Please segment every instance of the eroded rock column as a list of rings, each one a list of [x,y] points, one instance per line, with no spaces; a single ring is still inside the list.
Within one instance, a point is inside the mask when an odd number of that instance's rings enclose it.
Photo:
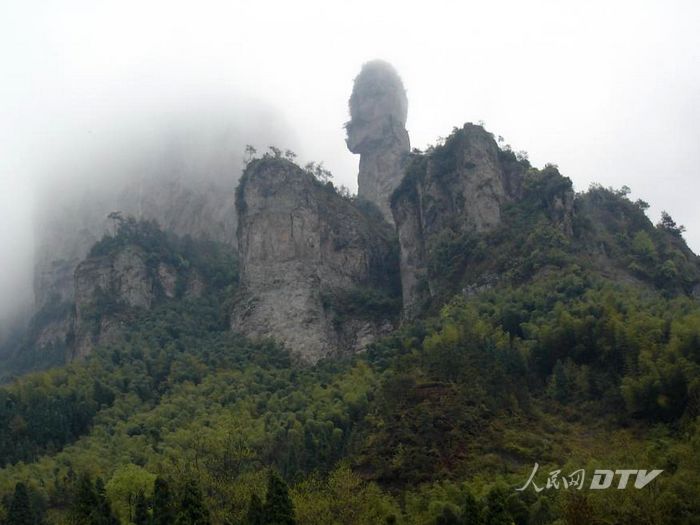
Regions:
[[[361,156],[358,177],[358,192],[359,196],[375,204],[389,223],[394,223],[389,202],[391,195],[403,178],[403,170],[410,147],[409,137],[405,127],[407,115],[407,97],[402,81],[393,66],[383,61],[375,60],[365,64],[355,80],[352,94],[349,101],[351,119],[346,125],[348,150]]]

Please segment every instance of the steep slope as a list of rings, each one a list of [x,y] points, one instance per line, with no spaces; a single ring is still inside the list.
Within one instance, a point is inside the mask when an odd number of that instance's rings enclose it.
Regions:
[[[115,340],[138,316],[164,302],[198,297],[208,289],[227,283],[237,271],[235,257],[229,244],[179,237],[175,234],[163,232],[155,222],[142,221],[112,213],[115,232],[107,235],[93,245],[85,259],[78,264],[73,277],[74,289],[70,294],[71,299],[60,301],[56,297],[35,314],[27,330],[13,345],[15,352],[9,368],[14,372],[54,366],[87,356],[99,345]]]
[[[77,266],[88,254],[91,246],[110,230],[113,222],[107,217],[110,213],[118,211],[125,215],[155,221],[166,230],[181,236],[189,235],[195,238],[235,245],[236,218],[234,199],[235,175],[222,181],[202,181],[179,178],[172,180],[162,177],[137,181],[122,188],[96,189],[78,197],[61,197],[63,205],[55,208],[48,207],[39,221],[34,289],[35,293],[35,306],[37,311],[50,302],[71,302],[74,298],[74,277]]]
[[[268,156],[250,162],[237,193],[240,272],[227,247],[180,239],[133,220],[92,247],[78,274],[81,326],[98,328],[89,356],[54,370],[25,376],[0,389],[0,514],[15,507],[18,482],[28,492],[32,513],[52,525],[85,518],[84,495],[95,492],[125,525],[134,514],[137,499],[151,516],[183,521],[192,505],[208,510],[212,524],[250,524],[249,515],[270,497],[265,480],[304,525],[495,523],[521,524],[694,523],[700,512],[700,424],[700,304],[697,299],[700,266],[670,216],[655,226],[644,215],[644,203],[628,201],[627,192],[594,187],[578,196],[555,165],[537,169],[498,146],[481,127],[464,126],[441,146],[412,156],[409,173],[392,199],[400,243],[374,206],[342,196],[288,160]],[[570,473],[578,469],[613,468],[663,469],[663,474],[645,489],[518,491],[538,463],[536,483],[543,488],[549,472]],[[420,286],[411,310],[397,329],[399,249],[403,279],[410,254]],[[157,503],[155,476],[171,490],[168,515]],[[360,340],[367,351],[354,354]]]
[[[150,501],[156,473],[166,479],[174,494],[173,513],[183,512],[180,496],[194,479],[215,524],[244,523],[252,494],[264,499],[267,468],[279,471],[288,482],[298,524],[323,525],[343,516],[343,523],[438,524],[445,514],[488,520],[499,514],[508,524],[577,523],[566,516],[585,514],[588,523],[636,521],[691,523],[698,511],[697,402],[699,305],[688,297],[665,298],[637,285],[615,283],[586,272],[563,270],[516,287],[501,285],[468,300],[457,298],[435,318],[422,319],[371,345],[367,353],[310,367],[294,367],[285,351],[271,344],[255,344],[229,332],[223,295],[211,290],[201,298],[162,303],[132,321],[120,336],[69,367],[26,377],[0,392],[0,456],[8,464],[0,470],[0,494],[10,498],[18,480],[28,485],[34,508],[52,524],[62,523],[81,510],[75,502],[80,490],[77,475],[103,478],[109,502],[127,524],[132,499],[142,490]],[[550,470],[594,469],[602,466],[664,468],[664,475],[649,490],[515,492],[525,481],[536,461],[540,466],[540,486]]]
[[[511,151],[500,149],[492,135],[479,126],[467,124],[463,128],[454,130],[442,145],[412,155],[404,180],[392,196],[392,206],[400,243],[404,316],[409,319],[440,306],[456,292],[467,296],[492,287],[498,282],[523,283],[542,272],[579,265],[611,277],[645,283],[651,287],[673,293],[692,294],[700,282],[700,261],[685,244],[678,230],[664,224],[655,227],[644,214],[644,203],[631,203],[624,193],[593,186],[587,193],[575,194],[570,180],[560,174],[556,166],[548,165],[541,169],[532,168],[527,160],[517,158]]]
[[[290,161],[273,158],[263,158],[249,163],[237,191],[238,236],[241,270],[241,288],[232,319],[232,328],[252,337],[273,337],[282,342],[296,355],[309,362],[315,362],[323,357],[360,351],[378,335],[391,330],[398,304],[396,300],[398,265],[391,229],[378,215],[364,211],[350,200],[339,195],[331,186],[320,182]]]
[[[437,292],[435,279],[446,279],[445,275],[433,275],[429,270],[429,255],[439,249],[438,245],[447,234],[455,237],[492,231],[501,224],[502,207],[520,197],[526,166],[503,156],[492,135],[479,126],[467,124],[461,129],[454,131],[444,144],[424,154],[414,153],[406,170],[406,176],[390,199],[401,247],[401,269],[405,317],[413,317],[419,312],[421,304]]]

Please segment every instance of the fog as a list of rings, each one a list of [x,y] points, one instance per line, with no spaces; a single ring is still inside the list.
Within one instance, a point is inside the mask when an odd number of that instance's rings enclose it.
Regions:
[[[408,128],[413,146],[424,147],[466,121],[480,122],[518,150],[526,150],[533,164],[556,163],[581,192],[594,181],[610,187],[631,186],[633,197],[649,201],[652,221],[665,209],[687,229],[686,238],[696,253],[700,248],[700,208],[696,205],[700,159],[700,5],[694,1],[488,2],[309,2],[223,1],[177,2],[8,0],[0,4],[0,280],[0,320],[31,304],[36,218],[92,185],[103,190],[137,175],[165,173],[170,152],[179,152],[180,176],[235,171],[243,144],[264,148],[271,143],[296,150],[303,160],[324,161],[339,183],[355,189],[358,158],[346,150],[342,125],[348,118],[347,102],[354,78],[364,61],[379,57],[394,64],[408,91]]]

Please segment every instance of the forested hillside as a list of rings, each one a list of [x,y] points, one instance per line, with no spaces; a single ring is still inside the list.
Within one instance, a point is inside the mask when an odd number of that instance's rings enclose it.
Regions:
[[[0,523],[155,524],[508,524],[699,523],[700,495],[700,302],[692,294],[699,277],[698,261],[682,240],[682,229],[667,216],[655,227],[644,215],[644,203],[628,201],[626,192],[595,187],[576,197],[570,233],[565,232],[551,206],[552,196],[572,185],[553,165],[538,171],[505,149],[503,162],[519,163],[526,172],[521,199],[505,207],[502,222],[494,232],[470,233],[447,228],[431,242],[427,272],[433,291],[418,316],[356,356],[322,360],[313,366],[302,366],[273,340],[248,340],[228,326],[238,283],[235,255],[216,243],[198,244],[132,221],[95,245],[91,254],[103,256],[126,245],[139,245],[154,265],[165,260],[187,273],[196,268],[209,284],[197,297],[179,291],[172,297],[161,296],[150,310],[107,301],[93,304],[92,318],[117,317],[122,329],[82,361],[19,377],[0,389]],[[536,462],[540,466],[539,485],[551,470],[648,468],[665,472],[645,489],[596,491],[565,489],[515,491],[526,482]],[[353,308],[375,308],[372,294],[353,298]],[[448,143],[412,159],[443,155]]]

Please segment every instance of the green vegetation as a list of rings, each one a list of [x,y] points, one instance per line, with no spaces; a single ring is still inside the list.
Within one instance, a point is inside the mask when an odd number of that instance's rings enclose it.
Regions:
[[[641,204],[628,201],[626,192],[594,187],[576,198],[573,224],[563,224],[555,203],[572,189],[554,165],[537,171],[506,150],[502,159],[529,170],[522,189],[523,199],[504,210],[503,227],[487,235],[447,228],[434,237],[428,271],[436,292],[428,314],[371,345],[364,354],[301,368],[273,341],[251,341],[229,330],[230,298],[237,282],[235,262],[221,246],[173,238],[153,226],[123,220],[116,233],[97,244],[92,255],[105,256],[127,243],[144,249],[155,266],[164,260],[186,271],[195,267],[210,284],[198,298],[183,294],[128,317],[117,338],[99,346],[87,359],[57,369],[23,376],[0,390],[0,523],[64,524],[367,524],[514,524],[697,523],[700,502],[700,303],[686,293],[700,280],[696,257],[686,248],[676,224],[650,225]],[[595,468],[664,469],[664,473],[645,489],[599,491],[575,490],[514,491],[525,483],[536,461],[542,473],[586,469],[589,477]],[[323,295],[326,306],[342,324],[346,316],[396,317],[396,295],[369,287]]]
[[[44,328],[59,325],[72,315],[73,307],[71,303],[63,301],[55,295],[33,316],[26,330],[15,330],[0,347],[0,384],[8,382],[17,376],[33,371],[63,365],[68,347],[64,341],[54,341],[39,348],[36,344],[36,337]]]
[[[6,467],[0,473],[0,491],[11,496],[17,483],[25,483],[33,509],[48,523],[60,523],[87,510],[133,523],[141,514],[171,516],[183,523],[246,523],[250,516],[266,516],[272,501],[298,523],[447,523],[502,523],[521,515],[517,523],[550,523],[583,504],[596,520],[611,515],[630,520],[642,511],[658,517],[693,514],[700,473],[693,450],[700,439],[700,427],[696,425],[700,329],[700,306],[684,297],[667,298],[638,286],[613,283],[581,270],[544,276],[526,285],[497,287],[472,300],[455,299],[434,319],[409,325],[352,360],[325,362],[311,368],[295,368],[282,350],[268,343],[253,344],[227,331],[220,314],[221,300],[216,295],[161,305],[130,327],[119,342],[101,347],[85,362],[27,377],[2,390],[3,421],[16,421],[2,429]],[[569,492],[517,493],[511,489],[522,484],[535,461],[554,467],[596,468],[605,463],[621,467],[633,457],[636,464],[668,470],[658,482],[655,507],[639,506],[644,491],[622,491],[614,497],[583,492],[584,501],[572,500]],[[51,418],[69,415],[78,408],[76,428]],[[269,470],[277,471],[290,486],[287,498],[281,480]],[[89,479],[104,478],[103,489]]]
[[[190,271],[196,271],[203,282],[214,288],[221,288],[233,284],[237,276],[237,266],[230,249],[212,241],[195,240],[188,236],[181,237],[162,231],[155,221],[136,220],[132,217],[123,217],[120,213],[116,212],[109,215],[115,224],[115,234],[106,235],[91,248],[89,257],[111,256],[127,246],[140,248],[145,252],[147,265],[150,272],[155,273],[161,263],[170,265],[178,271],[177,296],[181,297],[184,292],[184,284]]]
[[[322,299],[325,308],[332,310],[335,316],[334,323],[341,326],[348,318],[380,321],[387,320],[397,320],[399,316],[401,307],[400,297],[396,294],[391,295],[385,291],[380,289],[364,287],[358,287],[342,291],[322,292]]]

